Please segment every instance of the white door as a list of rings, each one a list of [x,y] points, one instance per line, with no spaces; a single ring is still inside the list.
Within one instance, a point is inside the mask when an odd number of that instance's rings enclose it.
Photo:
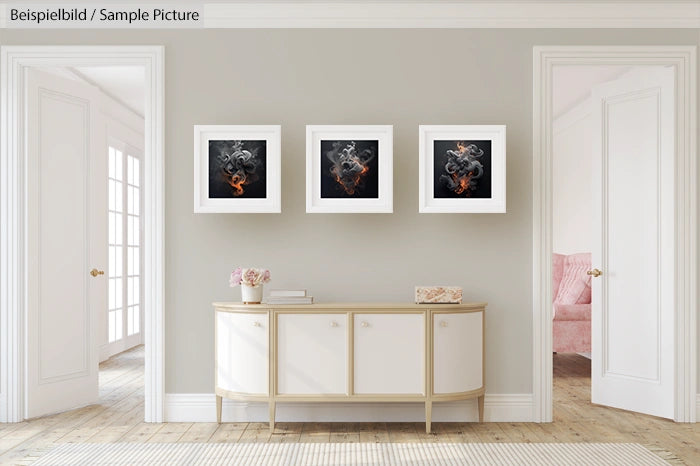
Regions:
[[[26,114],[27,118],[28,246],[28,296],[26,390],[26,417],[30,418],[95,403],[98,398],[98,366],[96,332],[97,313],[106,307],[106,275],[90,275],[91,268],[103,272],[107,266],[106,249],[106,158],[97,152],[96,95],[94,88],[31,69],[28,78]]]
[[[674,418],[674,200],[674,69],[662,67],[639,67],[617,80],[598,86],[592,94],[594,126],[593,153],[593,267],[603,272],[592,281],[592,399],[593,403],[669,418]]]
[[[278,318],[277,338],[278,384],[278,394],[347,394],[347,318],[346,314],[289,314],[279,313]]]
[[[424,314],[354,314],[354,392],[358,394],[425,394],[425,388],[425,329]]]

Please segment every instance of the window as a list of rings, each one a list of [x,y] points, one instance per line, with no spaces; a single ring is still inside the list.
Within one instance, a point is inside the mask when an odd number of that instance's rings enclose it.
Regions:
[[[141,244],[140,159],[132,154],[127,146],[122,150],[110,145],[108,152],[108,187],[109,191],[108,198],[109,289],[108,294],[108,341],[112,343],[140,332],[141,311],[140,307],[141,301]]]

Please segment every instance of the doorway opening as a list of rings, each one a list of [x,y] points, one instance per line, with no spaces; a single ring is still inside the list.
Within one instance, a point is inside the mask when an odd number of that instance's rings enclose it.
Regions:
[[[696,140],[696,105],[695,46],[646,47],[555,46],[534,48],[533,77],[533,339],[534,421],[551,423],[554,375],[572,374],[586,383],[590,369],[593,402],[644,413],[644,398],[633,385],[646,386],[647,396],[661,386],[653,404],[665,418],[694,423],[697,351],[696,340]],[[592,135],[586,140],[585,105],[575,103],[591,95]],[[592,362],[589,369],[586,356],[589,336],[585,335],[589,312],[591,324],[590,342]],[[583,187],[590,166],[592,190]],[[581,157],[590,141],[590,159]],[[568,96],[557,79],[569,85]],[[567,174],[572,175],[566,182],[558,179]],[[566,268],[579,274],[572,279]],[[590,204],[590,222],[585,218]]]
[[[593,227],[593,175],[594,141],[598,140],[594,123],[594,93],[598,87],[619,79],[633,71],[633,67],[612,65],[572,66],[561,65],[553,68],[552,120],[552,279],[553,389],[554,419],[567,419],[567,410],[574,406],[578,409],[591,409],[591,391],[592,330],[591,325],[593,276],[587,272],[593,269],[592,254],[595,233]]]
[[[2,146],[3,178],[0,189],[0,213],[7,227],[0,235],[1,247],[16,254],[2,256],[2,286],[5,291],[0,308],[2,350],[0,354],[0,422],[13,422],[115,398],[115,392],[133,394],[135,403],[130,414],[148,422],[163,422],[163,52],[162,46],[7,46],[1,48],[3,105]],[[40,275],[47,256],[57,256],[60,267],[49,280]],[[52,384],[58,394],[73,394],[61,403],[50,392]],[[61,237],[70,238],[77,255]],[[40,277],[34,283],[25,277]],[[73,317],[58,311],[75,312]]]

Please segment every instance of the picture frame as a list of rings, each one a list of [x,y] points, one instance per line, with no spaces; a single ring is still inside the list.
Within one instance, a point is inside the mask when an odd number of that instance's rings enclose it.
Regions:
[[[506,125],[419,125],[419,213],[506,213]]]
[[[194,213],[281,213],[281,127],[277,125],[194,125]]]
[[[393,125],[306,125],[306,213],[393,213]]]

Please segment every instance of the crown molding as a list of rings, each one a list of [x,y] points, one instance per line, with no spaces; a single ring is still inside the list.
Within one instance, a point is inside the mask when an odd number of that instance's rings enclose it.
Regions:
[[[577,2],[556,0],[552,1],[496,1],[462,1],[445,3],[413,2],[262,2],[206,3],[203,11],[204,27],[209,28],[700,28],[700,2],[676,1],[591,1]]]

